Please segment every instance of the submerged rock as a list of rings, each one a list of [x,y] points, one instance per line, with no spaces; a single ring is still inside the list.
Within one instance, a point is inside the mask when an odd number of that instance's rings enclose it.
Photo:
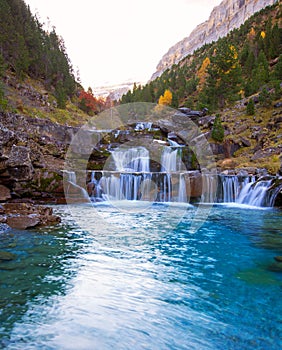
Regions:
[[[14,260],[17,256],[15,254],[8,252],[4,251],[0,251],[0,262],[3,261],[9,261]]]

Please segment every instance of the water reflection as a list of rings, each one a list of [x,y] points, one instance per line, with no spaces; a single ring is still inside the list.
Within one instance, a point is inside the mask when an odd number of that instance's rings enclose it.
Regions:
[[[112,208],[104,208],[104,214],[113,221],[112,231],[92,231],[92,235],[82,231],[72,222],[64,208],[59,209],[64,216],[62,225],[55,230],[20,232],[10,231],[1,236],[1,249],[16,254],[16,259],[1,263],[1,290],[2,312],[0,316],[2,343],[8,349],[133,349],[250,349],[259,348],[280,350],[280,331],[279,318],[282,311],[279,294],[282,284],[281,274],[268,268],[274,256],[282,254],[280,245],[282,218],[280,212],[273,210],[244,210],[237,208],[215,207],[208,220],[196,234],[189,233],[189,223],[194,213],[190,207],[180,224],[173,230],[164,230],[162,205],[148,217],[141,211],[137,213],[120,213]],[[278,238],[270,246],[267,242],[274,236]],[[82,217],[84,212],[78,207]]]
[[[25,231],[8,230],[1,234],[0,241],[0,326],[0,338],[4,345],[9,337],[9,333],[13,327],[14,323],[18,321],[27,312],[30,302],[34,302],[34,300],[44,299],[55,294],[60,295],[65,293],[66,282],[73,274],[73,270],[69,270],[70,263],[71,259],[75,258],[79,249],[79,245],[68,231],[63,227],[56,227],[56,229],[45,229]],[[3,252],[10,255],[10,259],[1,259]]]

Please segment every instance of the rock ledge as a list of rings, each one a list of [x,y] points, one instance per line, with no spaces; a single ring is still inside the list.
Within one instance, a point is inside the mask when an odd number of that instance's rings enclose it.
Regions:
[[[47,207],[40,205],[35,205],[32,203],[22,203],[13,202],[9,203],[6,203],[0,206],[0,224],[6,224],[12,228],[24,230],[30,228],[37,226],[41,226],[57,224],[61,221],[59,217],[53,214],[53,208]]]

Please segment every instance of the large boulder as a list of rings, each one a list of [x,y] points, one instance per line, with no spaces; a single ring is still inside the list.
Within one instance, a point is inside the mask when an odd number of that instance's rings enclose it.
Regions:
[[[2,219],[2,223],[6,223],[11,227],[17,229],[26,229],[31,228],[37,226],[42,226],[55,224],[60,222],[60,217],[53,215],[53,211],[52,208],[39,205],[35,205],[31,203],[21,203],[14,202],[3,204],[4,213],[1,217]]]
[[[20,229],[26,229],[31,228],[39,224],[40,222],[40,218],[36,215],[31,215],[26,215],[14,216],[8,217],[6,222],[11,228]]]

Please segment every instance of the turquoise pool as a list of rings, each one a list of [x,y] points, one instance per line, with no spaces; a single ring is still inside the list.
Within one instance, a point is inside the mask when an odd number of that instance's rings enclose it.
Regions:
[[[56,208],[62,217],[62,223],[56,227],[25,231],[8,230],[0,234],[0,252],[10,252],[9,259],[0,261],[0,349],[57,349],[129,349],[272,349],[281,349],[282,319],[282,266],[274,258],[282,254],[282,211],[271,209],[259,209],[222,205],[213,207],[208,218],[199,230],[192,234],[189,230],[190,221],[196,209],[189,206],[179,224],[171,227],[165,224],[166,204],[156,204],[151,207],[149,213],[122,211],[110,205],[97,204],[96,208],[77,206],[77,213],[84,219],[84,212],[94,210],[91,224],[91,234],[77,225],[67,208],[62,206]],[[95,226],[96,210],[103,211],[107,219],[107,229],[101,231],[101,225]]]

